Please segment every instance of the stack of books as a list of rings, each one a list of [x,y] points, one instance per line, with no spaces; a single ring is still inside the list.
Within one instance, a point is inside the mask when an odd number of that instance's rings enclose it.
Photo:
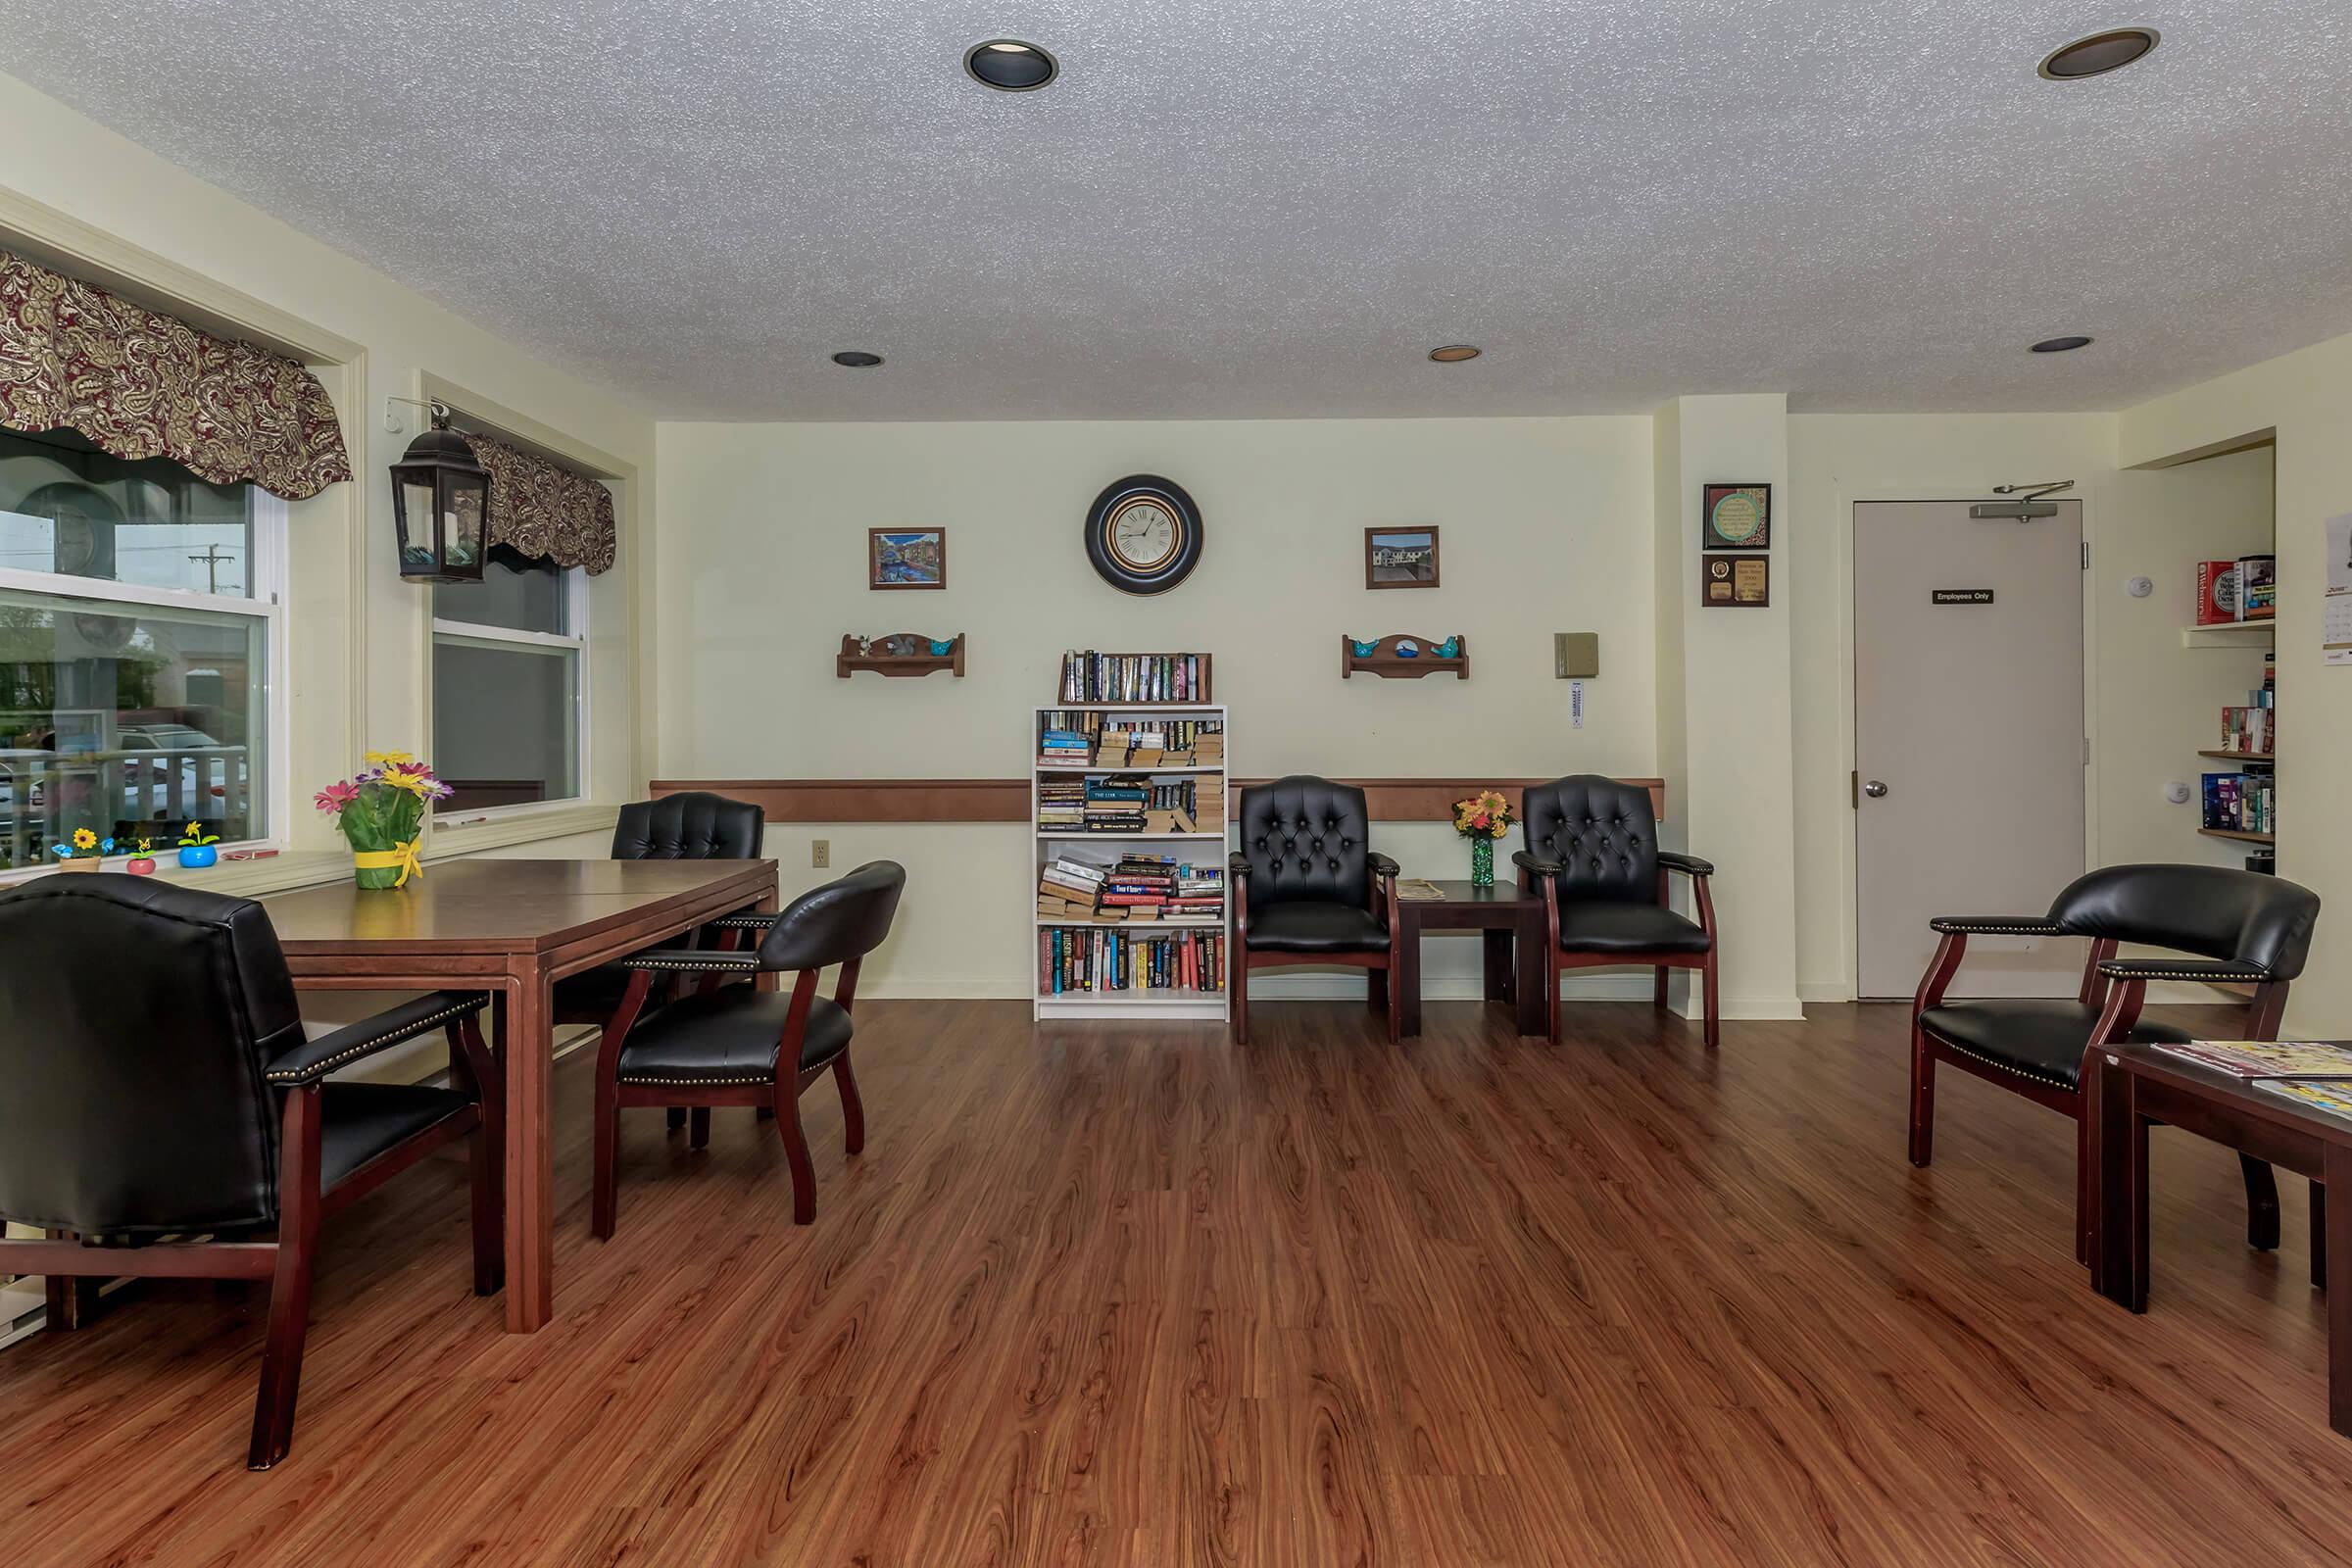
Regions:
[[[1039,765],[1047,767],[1086,767],[1091,760],[1091,745],[1089,735],[1076,728],[1047,727],[1041,735],[1039,750]]]
[[[2275,779],[2271,773],[2203,774],[2203,826],[2223,831],[2270,834],[2275,832]]]
[[[1066,779],[1041,779],[1038,783],[1037,826],[1042,832],[1078,832],[1086,829],[1086,784],[1082,778],[1073,777]]]
[[[2275,687],[2271,679],[2266,678],[2264,687],[2249,692],[2249,704],[2242,706],[2227,706],[2222,709],[2222,742],[2219,749],[2227,752],[2268,755],[2276,753]]]
[[[1146,831],[1148,788],[1144,779],[1131,774],[1114,774],[1102,777],[1091,777],[1083,782],[1084,801],[1083,809],[1084,831],[1103,833],[1138,833]]]
[[[1059,688],[1059,700],[1077,703],[1150,702],[1154,703],[1204,703],[1208,701],[1207,658],[1199,654],[1106,654],[1090,650],[1065,652]]]
[[[1104,868],[1066,856],[1056,858],[1040,869],[1038,914],[1051,919],[1091,919],[1096,915],[1106,875]]]
[[[1102,732],[1097,743],[1096,761],[1099,766],[1110,768],[1123,768],[1131,765],[1132,733],[1124,728],[1108,727]]]
[[[1121,911],[1119,917],[1132,921],[1216,918],[1222,914],[1224,886],[1222,868],[1181,862],[1170,857],[1130,854],[1107,871],[1099,904],[1104,912]]]
[[[1139,990],[1187,990],[1211,994],[1223,990],[1225,974],[1224,934],[1217,932],[1192,932],[1146,935],[1117,929],[1085,930],[1052,927],[1039,933],[1040,989],[1043,994],[1057,996],[1075,992],[1102,993]]]

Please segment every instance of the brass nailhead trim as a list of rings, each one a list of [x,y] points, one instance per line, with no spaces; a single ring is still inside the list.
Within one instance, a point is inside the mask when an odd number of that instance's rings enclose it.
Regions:
[[[436,1023],[480,1011],[487,1004],[487,998],[476,998],[466,1003],[452,1005],[407,1025],[358,1044],[322,1061],[301,1070],[266,1073],[266,1081],[298,1083],[320,1075],[345,1061],[365,1054],[377,1046],[413,1037]]]

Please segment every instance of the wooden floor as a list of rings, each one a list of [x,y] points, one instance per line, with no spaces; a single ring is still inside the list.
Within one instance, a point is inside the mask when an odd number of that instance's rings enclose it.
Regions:
[[[1432,1004],[1426,1036],[1392,1050],[1368,1012],[1339,1004],[1261,1004],[1247,1050],[1203,1026],[1029,1025],[1024,1004],[885,1003],[859,1008],[869,1151],[846,1170],[828,1086],[807,1099],[820,1183],[818,1223],[796,1232],[773,1130],[724,1111],[704,1154],[647,1111],[627,1121],[618,1238],[589,1238],[585,1063],[561,1066],[557,1321],[532,1340],[501,1335],[497,1303],[468,1296],[462,1176],[439,1164],[368,1200],[328,1232],[293,1456],[267,1476],[241,1470],[260,1331],[241,1298],[208,1285],[157,1287],[77,1336],[41,1335],[0,1353],[0,1559],[12,1564],[2093,1564],[2341,1562],[2352,1556],[2352,1445],[2325,1428],[2322,1314],[2305,1278],[2303,1183],[2285,1178],[2286,1250],[2246,1252],[2233,1157],[2180,1135],[2157,1134],[2154,1310],[2136,1321],[2092,1294],[2071,1254],[2071,1128],[1958,1073],[1944,1077],[1935,1170],[1904,1164],[1901,1009],[1820,1006],[1810,1024],[1728,1024],[1712,1056],[1690,1026],[1634,1004],[1571,1005],[1564,1046],[1511,1038],[1499,1009]]]

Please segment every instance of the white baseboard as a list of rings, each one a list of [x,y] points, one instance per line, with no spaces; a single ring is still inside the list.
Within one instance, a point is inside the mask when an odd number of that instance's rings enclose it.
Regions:
[[[1252,978],[1250,994],[1253,1001],[1318,1000],[1365,1000],[1367,983],[1362,973],[1260,973]],[[1584,976],[1563,978],[1561,993],[1563,1000],[1609,1001],[1649,1000],[1652,995],[1651,981],[1646,977]],[[1479,1001],[1484,997],[1483,978],[1474,975],[1424,976],[1422,988],[1424,1002]]]

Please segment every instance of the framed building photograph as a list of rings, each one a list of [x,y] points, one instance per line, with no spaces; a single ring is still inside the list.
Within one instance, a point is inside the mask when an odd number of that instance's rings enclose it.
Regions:
[[[1702,550],[1764,550],[1770,548],[1771,518],[1771,488],[1769,484],[1707,484],[1702,487]]]
[[[1701,606],[1715,608],[1760,608],[1769,606],[1769,556],[1707,554],[1702,556]]]
[[[1423,528],[1365,528],[1365,586],[1369,589],[1411,588],[1433,588],[1440,585],[1439,529],[1434,526]]]
[[[869,530],[869,589],[943,589],[946,585],[945,528],[915,529],[891,529],[873,528]]]

